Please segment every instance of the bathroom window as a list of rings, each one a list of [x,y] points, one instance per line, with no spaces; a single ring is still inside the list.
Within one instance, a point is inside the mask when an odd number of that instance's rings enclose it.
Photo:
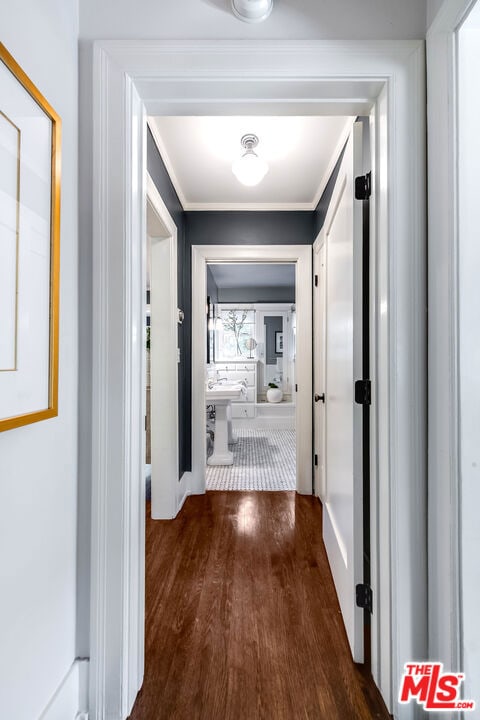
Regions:
[[[226,308],[220,309],[217,325],[217,339],[218,357],[215,359],[226,360],[230,360],[243,359],[249,357],[251,350],[251,340],[255,340],[255,311],[250,309],[234,308]]]

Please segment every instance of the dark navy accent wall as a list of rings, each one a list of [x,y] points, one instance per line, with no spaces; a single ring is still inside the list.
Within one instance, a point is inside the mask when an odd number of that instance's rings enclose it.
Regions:
[[[295,303],[295,287],[283,286],[281,287],[250,287],[228,288],[222,288],[218,289],[218,302],[225,303]]]
[[[184,310],[186,321],[178,329],[178,346],[180,350],[180,362],[178,366],[179,408],[179,469],[180,475],[191,469],[191,449],[190,390],[186,391],[192,383],[186,381],[187,365],[187,348],[189,344],[186,340],[187,321],[189,322],[190,311],[185,302],[185,282],[190,282],[190,276],[185,274],[186,243],[185,224],[185,214],[161,157],[149,129],[147,139],[147,169],[177,227],[178,277],[178,307]]]
[[[307,244],[311,243],[312,231],[312,212],[291,212],[226,211],[185,212],[187,224],[187,238],[189,245],[262,245]]]
[[[327,184],[318,204],[313,214],[313,226],[312,245],[316,239],[324,224],[327,212],[332,196],[335,184],[343,157],[345,148],[344,148],[341,153]]]

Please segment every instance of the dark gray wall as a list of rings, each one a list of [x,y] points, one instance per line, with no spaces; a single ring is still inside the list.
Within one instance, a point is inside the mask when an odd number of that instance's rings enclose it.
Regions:
[[[295,287],[282,286],[280,287],[257,287],[223,288],[218,288],[218,302],[223,302],[228,303],[233,302],[262,303],[279,303],[284,302],[291,303],[295,303]]]
[[[345,148],[344,148],[341,153],[327,184],[318,204],[313,214],[312,222],[313,226],[312,243],[315,241],[324,224],[327,212],[331,199],[343,156]]]
[[[265,316],[264,320],[265,328],[265,360],[266,364],[276,364],[278,358],[283,357],[283,352],[276,353],[276,343],[275,332],[283,332],[283,318],[278,316]]]
[[[312,212],[286,212],[202,211],[185,213],[187,224],[187,238],[190,245],[251,245],[259,245],[307,244],[311,243],[312,231]]]
[[[184,309],[186,318],[189,319],[189,310],[185,304],[185,282],[190,283],[190,274],[185,274],[186,241],[185,226],[185,214],[161,157],[149,129],[148,131],[147,142],[147,169],[177,227],[178,257],[178,307]],[[186,322],[178,328],[178,346],[180,350],[180,362],[178,366],[179,406],[179,470],[180,474],[191,469],[191,441],[190,390],[187,391],[191,384],[187,379],[187,374],[190,370],[190,362],[187,363],[187,347],[190,343],[186,341],[190,334],[190,330],[186,331]]]

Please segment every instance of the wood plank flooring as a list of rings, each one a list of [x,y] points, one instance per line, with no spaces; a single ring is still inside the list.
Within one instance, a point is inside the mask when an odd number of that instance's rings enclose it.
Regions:
[[[331,575],[321,537],[321,507],[317,499],[288,492],[213,492],[188,498],[179,516],[174,521],[152,521],[147,511],[146,564],[146,661],[144,684],[130,717],[134,720],[364,720],[390,718],[372,681],[352,662]]]

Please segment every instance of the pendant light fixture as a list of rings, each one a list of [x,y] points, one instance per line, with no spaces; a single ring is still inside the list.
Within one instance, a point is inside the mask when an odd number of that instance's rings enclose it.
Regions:
[[[246,134],[241,139],[241,145],[245,150],[244,154],[232,164],[232,171],[239,181],[246,186],[254,186],[260,183],[268,171],[268,164],[253,151],[257,147],[259,140],[255,134]]]
[[[231,0],[232,4],[232,8],[235,16],[245,22],[255,23],[265,20],[271,13],[273,6],[273,0]]]

